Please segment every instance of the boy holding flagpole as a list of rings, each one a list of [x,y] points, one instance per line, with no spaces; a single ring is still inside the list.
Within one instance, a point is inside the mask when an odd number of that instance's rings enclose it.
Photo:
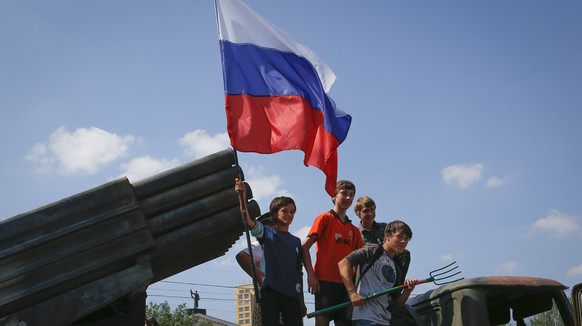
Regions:
[[[306,314],[303,296],[303,287],[302,274],[303,262],[301,246],[301,240],[289,232],[289,227],[295,217],[296,207],[294,200],[289,197],[281,196],[273,199],[270,205],[270,212],[276,228],[264,224],[259,221],[254,221],[246,212],[246,222],[251,230],[251,234],[257,238],[263,250],[263,254],[261,262],[261,270],[264,277],[260,292],[262,324],[266,326],[278,325],[281,318],[284,325],[303,326],[303,318]],[[246,188],[241,180],[235,179],[235,189],[246,202]]]

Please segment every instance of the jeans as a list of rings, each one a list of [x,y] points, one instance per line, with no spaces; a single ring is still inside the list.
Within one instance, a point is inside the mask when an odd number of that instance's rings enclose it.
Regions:
[[[371,321],[365,320],[355,320],[352,322],[352,326],[381,326],[381,325]]]

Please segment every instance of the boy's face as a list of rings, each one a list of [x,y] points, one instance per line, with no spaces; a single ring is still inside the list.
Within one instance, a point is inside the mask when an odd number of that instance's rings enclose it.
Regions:
[[[347,210],[351,205],[353,201],[355,195],[355,191],[354,190],[342,189],[336,194],[334,198],[335,200],[335,205],[336,205],[340,208]]]
[[[375,221],[376,212],[376,208],[372,206],[373,207],[364,207],[358,212],[358,216],[361,220],[361,224],[367,229],[371,229],[373,225],[374,219]]]
[[[392,234],[386,235],[386,240],[388,243],[389,248],[393,249],[394,250],[399,253],[403,251],[409,243],[410,239],[406,234],[400,231],[399,231]]]
[[[289,226],[293,221],[296,209],[295,205],[293,204],[288,204],[286,205],[281,207],[277,212],[277,220],[279,225],[285,225]]]

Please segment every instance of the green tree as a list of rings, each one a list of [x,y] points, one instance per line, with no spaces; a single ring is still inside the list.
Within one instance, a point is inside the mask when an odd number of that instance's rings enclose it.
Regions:
[[[539,314],[531,318],[530,325],[535,326],[563,326],[564,324],[559,313],[558,307],[554,304],[551,310],[546,311]]]
[[[181,304],[173,310],[166,301],[160,304],[151,302],[146,306],[146,316],[155,318],[160,326],[212,326],[212,324],[206,321],[198,321],[195,316],[190,314],[185,304]]]

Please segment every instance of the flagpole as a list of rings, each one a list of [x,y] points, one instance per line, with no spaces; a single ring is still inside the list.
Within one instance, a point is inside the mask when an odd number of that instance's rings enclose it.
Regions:
[[[219,18],[218,11],[217,0],[214,0],[213,2],[214,4],[215,14],[217,30],[219,35],[220,35],[220,29]]]
[[[260,294],[258,284],[256,277],[256,270],[250,236],[250,233],[247,220],[248,209],[246,201],[239,192],[239,202],[241,214],[241,217],[243,221],[246,236],[247,246],[250,258],[251,266],[250,266],[252,277],[255,296],[255,301],[257,304],[260,303]],[[238,176],[240,181],[244,181],[244,176],[240,173],[241,169],[239,163],[237,150],[233,147],[234,156],[235,160],[235,164],[239,170]],[[217,0],[214,0],[216,23],[219,36],[220,36],[220,28],[218,8]],[[221,58],[222,56],[222,48],[221,50]]]
[[[253,253],[251,242],[249,229],[247,220],[248,210],[245,198],[244,199],[242,193],[239,193],[239,202],[241,214],[245,230],[248,251],[249,253],[251,265],[250,267],[252,276],[254,290],[255,296],[255,302],[258,303],[260,302],[260,294],[256,277],[256,267],[254,262]],[[235,160],[235,164],[239,169],[239,180],[244,181],[243,175],[240,172],[240,166],[238,160],[237,150],[233,148]]]

